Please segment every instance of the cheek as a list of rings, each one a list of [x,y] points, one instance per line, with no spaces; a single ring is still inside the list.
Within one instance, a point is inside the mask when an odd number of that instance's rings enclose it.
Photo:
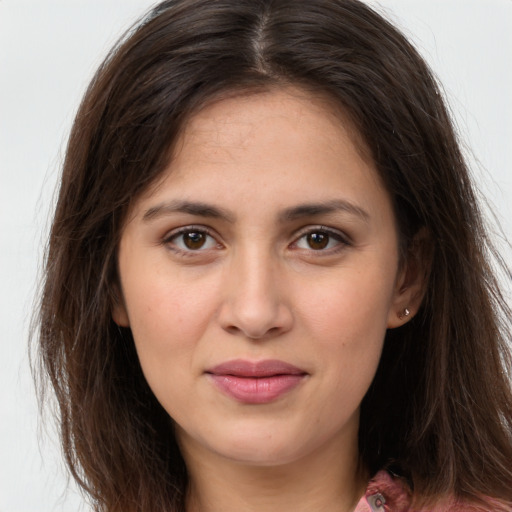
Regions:
[[[185,417],[190,406],[190,398],[184,391],[188,389],[197,371],[195,356],[207,324],[204,314],[208,307],[205,295],[185,293],[189,287],[181,287],[174,284],[165,285],[161,280],[158,284],[147,282],[147,286],[139,286],[128,304],[131,327],[136,349],[143,373],[150,388],[165,410],[175,418]]]
[[[158,386],[173,379],[177,375],[182,375],[193,366],[194,350],[200,342],[215,310],[214,299],[216,295],[214,291],[203,285],[199,288],[198,283],[193,279],[185,280],[156,271],[143,273],[131,273],[127,271],[125,275],[134,277],[123,282],[123,290],[132,332],[141,365],[151,387]]]
[[[391,306],[394,286],[393,274],[373,271],[369,268],[364,272],[340,272],[335,286],[319,281],[307,288],[308,292],[302,295],[300,306],[305,327],[313,338],[318,349],[317,354],[330,359],[331,378],[335,380],[342,379],[343,385],[366,386],[371,382],[379,362],[387,326],[388,313]]]
[[[327,276],[305,286],[301,294],[300,307],[310,323],[317,329],[322,329],[328,334],[342,336],[364,332],[385,333],[388,315],[392,304],[394,293],[394,273],[390,268],[388,272],[367,267],[362,271],[351,269],[344,269],[335,276]]]

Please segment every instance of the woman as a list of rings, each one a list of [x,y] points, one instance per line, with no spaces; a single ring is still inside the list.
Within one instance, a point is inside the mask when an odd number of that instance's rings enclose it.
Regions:
[[[512,505],[512,399],[510,387],[510,315],[491,270],[486,234],[462,155],[438,88],[423,60],[396,29],[359,1],[183,0],[160,3],[107,57],[85,95],[69,141],[47,259],[45,286],[41,306],[41,359],[59,400],[63,446],[71,471],[91,497],[97,511],[212,510],[268,510],[411,511],[510,510]]]

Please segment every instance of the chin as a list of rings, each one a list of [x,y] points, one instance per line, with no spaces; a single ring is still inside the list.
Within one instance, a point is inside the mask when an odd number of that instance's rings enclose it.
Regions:
[[[246,465],[260,467],[270,467],[281,466],[292,463],[300,459],[302,454],[298,452],[296,446],[292,447],[287,444],[287,446],[277,445],[273,442],[259,443],[247,441],[248,442],[238,444],[232,443],[231,446],[219,454],[230,460]]]
[[[259,422],[242,422],[232,428],[221,428],[217,429],[212,425],[208,432],[191,432],[185,433],[182,429],[177,430],[179,443],[184,451],[206,452],[218,457],[245,465],[260,466],[277,466],[291,463],[301,458],[305,453],[310,442],[301,438],[289,429],[279,428],[275,426],[263,425]]]
[[[241,464],[264,467],[281,466],[293,463],[305,458],[321,449],[322,445],[329,444],[329,435],[323,435],[319,432],[313,432],[313,437],[305,435],[307,428],[285,428],[276,424],[268,425],[257,423],[241,425],[235,429],[229,431],[216,439],[212,436],[208,439],[207,443],[218,455]]]

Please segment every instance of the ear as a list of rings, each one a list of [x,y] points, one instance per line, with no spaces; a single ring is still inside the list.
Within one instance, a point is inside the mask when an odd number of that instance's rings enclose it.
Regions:
[[[430,236],[425,227],[418,231],[409,245],[406,255],[397,276],[394,295],[391,307],[388,316],[387,328],[395,328],[402,325],[414,317],[420,307],[425,294],[428,283],[432,258],[432,245]]]
[[[112,300],[112,311],[111,313],[113,321],[120,327],[129,327],[130,325],[129,318],[125,303],[124,298],[119,286],[117,284],[114,289]]]

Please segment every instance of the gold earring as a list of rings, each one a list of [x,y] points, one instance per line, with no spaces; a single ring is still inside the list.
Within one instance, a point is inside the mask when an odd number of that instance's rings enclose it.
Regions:
[[[410,310],[407,308],[403,308],[405,309],[397,314],[397,315],[400,320],[402,320],[410,315]]]

